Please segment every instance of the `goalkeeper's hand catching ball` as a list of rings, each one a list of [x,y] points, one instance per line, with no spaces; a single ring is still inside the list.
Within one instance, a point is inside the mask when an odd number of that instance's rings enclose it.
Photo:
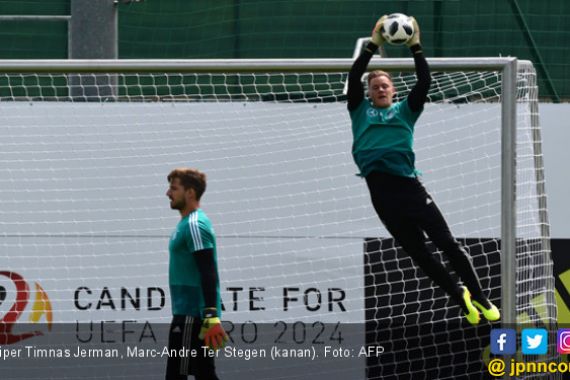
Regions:
[[[224,347],[229,338],[223,328],[220,320],[217,315],[216,309],[206,309],[204,313],[204,317],[201,328],[199,334],[199,338],[204,341],[205,345],[209,347],[210,349],[217,350]]]
[[[413,25],[414,32],[412,36],[406,43],[407,47],[411,47],[415,45],[420,44],[420,29],[418,24],[415,18],[414,17],[410,17]]]
[[[371,38],[371,42],[380,47],[381,46],[385,43],[385,39],[382,36],[381,31],[380,31],[383,24],[387,17],[387,15],[383,15],[376,23],[372,31]]]

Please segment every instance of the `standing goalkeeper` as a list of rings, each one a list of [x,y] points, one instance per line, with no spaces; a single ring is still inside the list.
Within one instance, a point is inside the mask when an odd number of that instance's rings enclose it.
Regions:
[[[382,222],[394,238],[430,278],[460,305],[469,323],[476,325],[480,320],[480,311],[489,322],[500,319],[499,310],[485,296],[468,254],[454,238],[443,216],[433,200],[417,177],[413,147],[414,126],[423,109],[431,81],[429,67],[422,51],[418,23],[413,19],[414,34],[407,43],[414,58],[417,80],[415,86],[403,101],[392,103],[396,91],[390,75],[383,71],[374,71],[368,74],[368,100],[364,95],[364,89],[361,79],[373,54],[384,42],[380,32],[380,28],[386,16],[382,16],[373,29],[371,41],[353,64],[348,76],[348,109],[352,123],[353,141],[352,153],[355,161],[368,186],[374,208]],[[424,232],[431,240],[448,258],[453,268],[466,286],[459,286],[443,265],[427,247]]]
[[[200,208],[200,199],[206,188],[206,176],[196,169],[179,168],[173,170],[168,176],[169,187],[166,194],[170,200],[170,208],[180,211],[181,219],[171,236],[169,244],[169,281],[173,316],[169,333],[169,353],[173,350],[177,352],[193,351],[197,355],[169,356],[167,363],[166,380],[178,380],[187,379],[187,375],[194,375],[196,380],[218,380],[215,370],[214,358],[206,353],[203,347],[208,347],[215,350],[222,347],[228,338],[220,323],[221,307],[215,235],[210,220]]]

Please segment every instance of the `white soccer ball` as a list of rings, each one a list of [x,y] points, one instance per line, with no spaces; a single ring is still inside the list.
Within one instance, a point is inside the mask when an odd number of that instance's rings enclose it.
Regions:
[[[414,29],[412,21],[410,17],[401,13],[395,13],[387,16],[383,24],[380,28],[380,32],[383,38],[389,43],[393,45],[402,45],[409,41],[414,33]]]

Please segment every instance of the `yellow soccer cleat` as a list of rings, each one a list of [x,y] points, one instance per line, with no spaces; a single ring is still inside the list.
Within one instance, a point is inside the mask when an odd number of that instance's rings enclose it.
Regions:
[[[462,297],[465,304],[470,313],[466,314],[465,315],[465,316],[468,322],[472,325],[477,325],[480,321],[480,314],[476,307],[474,305],[471,299],[471,295],[468,289],[464,286],[462,286],[463,293]]]
[[[483,315],[487,320],[491,322],[498,321],[500,318],[500,312],[498,308],[491,302],[488,299],[487,302],[490,306],[489,308],[484,307],[483,305],[476,301],[472,301],[473,305],[481,311]]]

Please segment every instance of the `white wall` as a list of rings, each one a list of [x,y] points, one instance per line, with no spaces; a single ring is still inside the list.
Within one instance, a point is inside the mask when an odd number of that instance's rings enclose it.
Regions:
[[[570,239],[570,133],[570,104],[544,104],[539,105],[540,119],[542,130],[543,145],[545,166],[546,188],[548,199],[548,206],[552,237]]]

